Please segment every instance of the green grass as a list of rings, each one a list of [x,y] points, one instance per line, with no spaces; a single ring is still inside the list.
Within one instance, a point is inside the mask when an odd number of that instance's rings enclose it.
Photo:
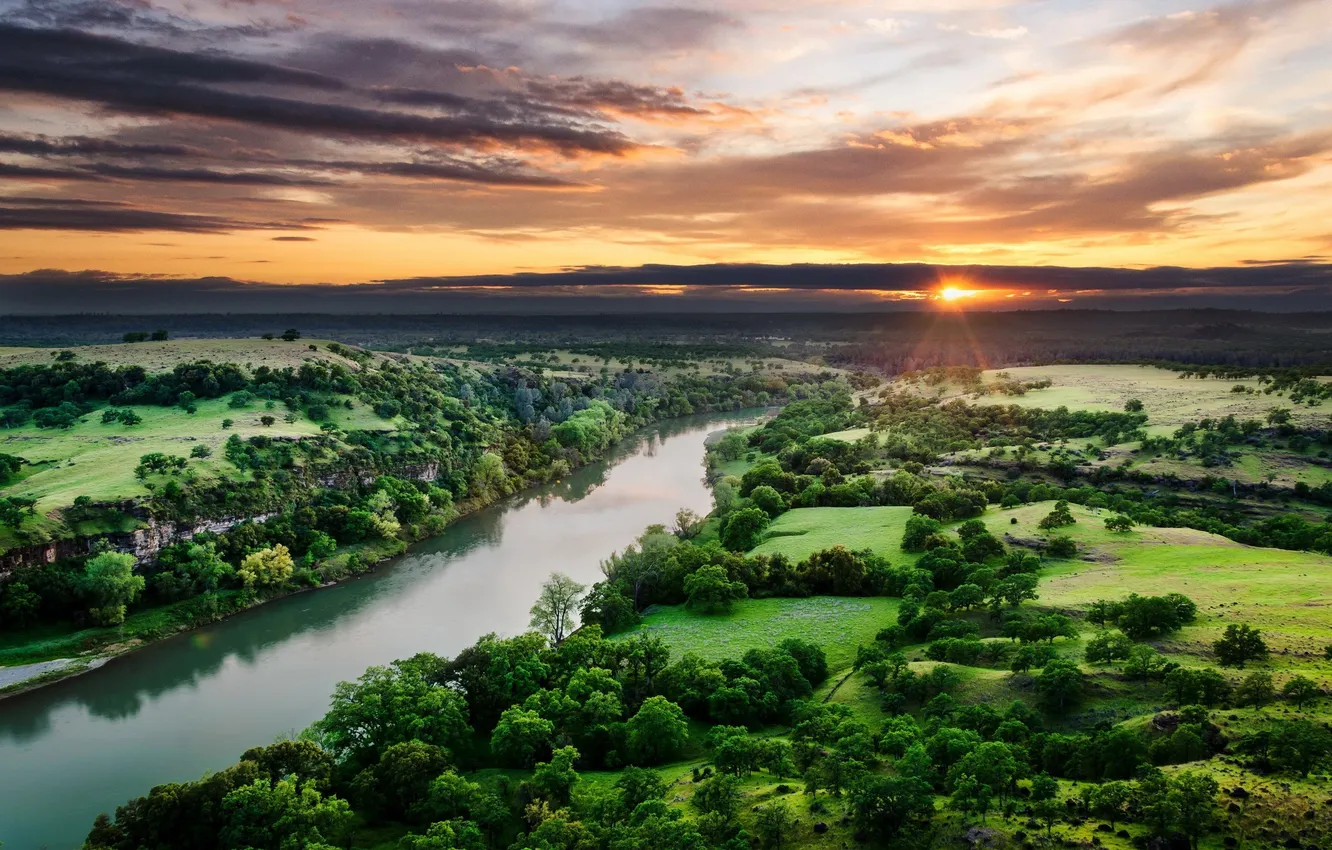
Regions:
[[[778,517],[769,528],[763,541],[750,554],[771,555],[781,553],[796,561],[803,560],[813,553],[838,545],[854,550],[870,549],[898,560],[905,555],[899,551],[906,523],[912,512],[911,507],[877,506],[852,508],[802,508],[789,511]]]
[[[650,609],[643,622],[632,634],[647,632],[660,637],[670,646],[673,660],[689,651],[713,661],[739,657],[752,648],[769,648],[788,638],[798,638],[816,643],[824,648],[830,669],[834,673],[852,665],[857,645],[872,643],[877,632],[895,621],[899,600],[878,597],[864,598],[813,597],[804,599],[778,598],[741,601],[730,615],[700,615],[682,606],[658,607]]]
[[[131,408],[144,419],[140,425],[102,424],[100,411],[93,411],[70,429],[42,429],[30,424],[19,428],[0,430],[0,452],[25,458],[31,465],[21,479],[0,492],[36,498],[40,513],[70,505],[76,496],[87,495],[96,503],[140,498],[149,492],[133,474],[141,456],[153,452],[188,457],[193,446],[206,445],[214,455],[206,460],[190,460],[190,467],[202,478],[234,477],[237,471],[221,457],[223,444],[232,433],[244,438],[261,434],[272,437],[299,437],[320,434],[319,424],[302,415],[295,423],[283,422],[284,405],[268,411],[262,401],[240,410],[228,408],[226,398],[198,402],[196,414],[189,414],[180,409],[155,406],[136,406]],[[392,430],[396,422],[382,419],[362,403],[351,409],[331,407],[331,420],[343,429]],[[262,415],[273,415],[277,421],[267,428],[259,422]],[[232,429],[222,429],[223,419],[235,420]]]
[[[1208,417],[1222,417],[1233,414],[1238,419],[1262,419],[1271,407],[1290,407],[1296,422],[1325,422],[1332,413],[1332,400],[1312,406],[1305,404],[1293,405],[1284,396],[1230,392],[1235,383],[1257,386],[1255,381],[1183,378],[1173,371],[1137,365],[1060,365],[1055,366],[1013,367],[1002,370],[1018,381],[1052,380],[1051,388],[1029,391],[1023,396],[983,396],[980,402],[1036,408],[1051,409],[1061,406],[1090,411],[1122,410],[1127,399],[1137,398],[1143,401],[1151,423],[1158,426],[1174,426]],[[985,381],[993,380],[997,372],[993,371],[984,374]]]
[[[298,368],[305,362],[337,363],[353,371],[360,371],[357,361],[329,352],[327,340],[298,340],[293,342],[247,338],[243,339],[191,339],[125,344],[74,346],[65,349],[12,347],[0,348],[0,369],[26,364],[44,365],[54,362],[54,354],[61,350],[73,351],[78,363],[104,362],[112,366],[133,365],[143,366],[149,373],[167,372],[179,364],[201,360],[242,365],[252,369],[259,366],[274,368]],[[317,350],[310,350],[311,345],[317,346]]]
[[[1077,609],[1099,599],[1121,598],[1132,592],[1152,596],[1176,591],[1190,597],[1199,607],[1198,621],[1158,644],[1161,649],[1210,661],[1210,645],[1229,624],[1247,623],[1261,630],[1273,654],[1269,663],[1275,673],[1298,671],[1325,682],[1332,682],[1332,664],[1322,659],[1323,648],[1332,640],[1332,557],[1313,553],[1245,546],[1222,537],[1190,529],[1138,527],[1129,532],[1108,532],[1103,521],[1113,513],[1072,506],[1077,524],[1056,531],[1074,538],[1081,550],[1079,560],[1049,562],[1042,573],[1039,604]],[[994,533],[1029,540],[1049,535],[1036,527],[1054,503],[1044,502],[1008,510],[989,511],[984,520]]]
[[[870,429],[862,427],[835,432],[822,435],[821,439],[827,439],[845,442],[854,442],[862,439],[870,434]]]

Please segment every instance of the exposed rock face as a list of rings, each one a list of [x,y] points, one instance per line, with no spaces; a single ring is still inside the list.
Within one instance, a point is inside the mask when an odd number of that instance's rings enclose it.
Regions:
[[[263,522],[276,514],[270,513],[249,517],[225,517],[201,520],[193,523],[178,523],[157,520],[144,514],[140,508],[125,503],[122,508],[143,516],[146,526],[127,533],[119,533],[95,537],[65,539],[16,548],[0,554],[0,583],[16,570],[51,563],[60,559],[87,555],[96,540],[104,539],[117,551],[132,553],[141,564],[152,562],[163,548],[205,532],[222,533],[246,521]],[[390,470],[350,469],[323,471],[315,479],[319,487],[340,489],[372,485],[378,476],[386,474],[405,479],[432,481],[440,475],[440,464],[437,460],[419,463],[403,464]]]

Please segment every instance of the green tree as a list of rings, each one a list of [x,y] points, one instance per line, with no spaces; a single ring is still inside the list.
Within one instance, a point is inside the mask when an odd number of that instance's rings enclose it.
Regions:
[[[1271,757],[1277,765],[1305,776],[1332,752],[1332,734],[1322,727],[1308,720],[1295,720],[1281,724],[1272,738]]]
[[[90,615],[95,623],[102,625],[116,625],[124,621],[128,605],[133,604],[145,587],[145,578],[134,574],[134,568],[137,562],[133,555],[115,552],[102,552],[87,561],[81,583],[82,592],[90,604]]]
[[[743,582],[729,580],[725,567],[707,564],[685,578],[683,587],[688,599],[688,608],[705,614],[728,613],[732,610],[734,603],[747,597],[747,588]]]
[[[932,790],[928,782],[913,776],[890,777],[867,774],[850,791],[850,802],[857,827],[880,839],[891,841],[904,831],[929,820],[935,814]]]
[[[1236,690],[1236,698],[1239,703],[1245,705],[1262,706],[1270,702],[1274,696],[1275,690],[1271,674],[1265,671],[1256,671],[1249,674],[1243,681]]]
[[[515,767],[529,767],[551,750],[555,732],[555,724],[537,713],[518,706],[513,706],[502,713],[491,737],[491,753],[504,764]]]
[[[375,763],[385,748],[404,741],[417,740],[448,749],[470,741],[473,732],[468,722],[467,704],[459,693],[451,688],[427,682],[419,666],[400,660],[389,666],[370,667],[355,683],[341,682],[335,687],[329,711],[311,727],[312,733],[326,749],[342,759],[350,759],[363,764]]]
[[[1051,512],[1038,523],[1038,527],[1043,530],[1050,530],[1075,524],[1076,520],[1072,514],[1067,501],[1059,500],[1055,505]]]
[[[776,800],[763,806],[759,807],[755,821],[755,830],[763,847],[781,850],[783,843],[795,830],[796,820],[785,800]]]
[[[1285,683],[1281,692],[1283,697],[1295,703],[1297,708],[1303,709],[1306,704],[1320,695],[1321,691],[1314,681],[1302,675],[1297,675]]]
[[[1133,788],[1125,781],[1111,781],[1092,787],[1090,801],[1091,809],[1095,814],[1108,820],[1113,830],[1117,822],[1125,817],[1133,798]]]
[[[142,417],[136,412],[132,410],[123,410],[120,416],[120,423],[128,427],[132,427],[141,424],[143,421]]]
[[[1264,659],[1268,654],[1268,649],[1259,631],[1246,624],[1230,624],[1225,629],[1223,636],[1212,644],[1220,664],[1224,666],[1234,666],[1242,669],[1246,662]]]
[[[749,497],[755,506],[764,512],[769,518],[774,519],[786,510],[786,505],[781,496],[775,489],[767,485],[762,485],[754,488]]]
[[[764,511],[755,506],[734,511],[724,522],[721,534],[721,542],[727,549],[737,552],[745,552],[757,546],[769,522],[769,517]]]
[[[571,802],[573,788],[580,779],[573,766],[579,757],[579,751],[570,745],[553,751],[550,761],[537,764],[528,786],[535,797],[548,801],[555,807],[567,806]]]
[[[245,557],[236,573],[246,587],[272,587],[281,585],[290,580],[294,570],[294,562],[286,546],[279,543],[271,547],[260,550]]]
[[[675,756],[684,746],[688,740],[688,723],[683,711],[678,705],[661,696],[653,696],[644,701],[638,712],[627,722],[627,741],[630,752],[635,761],[641,764],[659,764]]]
[[[1116,660],[1126,660],[1134,647],[1133,642],[1126,636],[1121,633],[1100,632],[1087,642],[1084,652],[1085,661],[1090,664],[1101,663],[1110,663]]]
[[[1217,818],[1216,795],[1219,789],[1217,781],[1210,775],[1193,771],[1185,771],[1172,780],[1170,794],[1180,831],[1188,837],[1192,849],[1197,850],[1198,839],[1215,825]]]
[[[537,600],[530,610],[531,617],[530,626],[540,630],[548,637],[552,645],[558,646],[572,629],[578,604],[586,588],[563,573],[552,573],[549,579],[543,583]]]
[[[1083,693],[1083,674],[1075,663],[1066,659],[1055,659],[1045,665],[1041,673],[1036,679],[1037,690],[1041,693],[1043,702],[1050,710],[1061,713],[1071,708],[1079,702]]]
[[[1108,531],[1115,532],[1126,532],[1131,531],[1136,524],[1132,518],[1123,514],[1119,514],[1105,519],[1105,526]]]
[[[298,777],[292,776],[275,781],[261,778],[233,790],[222,799],[222,807],[225,820],[219,836],[221,846],[227,848],[252,848],[256,850],[283,850],[312,847],[338,841],[353,820],[353,813],[346,802],[336,797],[324,797],[311,782],[301,783]]]

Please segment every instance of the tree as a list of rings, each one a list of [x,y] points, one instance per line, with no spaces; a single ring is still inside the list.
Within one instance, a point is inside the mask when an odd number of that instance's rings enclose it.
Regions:
[[[681,540],[689,540],[698,535],[704,520],[693,510],[686,508],[680,508],[675,515],[675,523],[671,531]]]
[[[473,733],[468,721],[468,706],[462,696],[451,688],[426,681],[420,666],[400,660],[389,666],[370,667],[356,682],[341,682],[335,687],[329,711],[311,727],[320,744],[337,757],[363,764],[375,764],[383,750],[397,743],[416,740],[448,749],[470,742]]]
[[[893,840],[905,829],[928,820],[935,813],[932,789],[926,781],[914,776],[888,777],[868,773],[853,787],[850,794],[850,802],[858,828],[885,840]]]
[[[1332,752],[1332,733],[1309,720],[1297,720],[1281,724],[1272,739],[1271,757],[1277,765],[1305,776]]]
[[[319,846],[338,840],[351,823],[353,814],[348,803],[336,797],[324,797],[311,781],[302,782],[295,775],[275,781],[261,777],[250,784],[240,786],[226,795],[222,801],[224,823],[220,835],[222,846],[258,850],[281,850]]]
[[[286,546],[279,543],[246,556],[237,570],[237,575],[242,581],[245,587],[271,587],[283,584],[290,580],[294,570],[294,562]]]
[[[502,713],[491,737],[491,750],[493,755],[503,763],[515,767],[529,767],[551,750],[555,732],[555,724],[537,713],[515,705]]]
[[[901,547],[906,552],[919,552],[924,550],[926,541],[932,536],[942,531],[942,525],[936,520],[925,515],[913,513],[907,520]]]
[[[620,795],[621,809],[626,815],[632,813],[641,803],[663,798],[668,790],[667,782],[654,770],[630,766],[622,771],[616,785]]]
[[[260,424],[265,427],[270,427],[275,424],[276,418],[271,415],[260,415]]]
[[[139,414],[132,410],[127,409],[121,412],[119,418],[121,423],[129,428],[140,424],[144,421]]]
[[[769,522],[769,516],[758,507],[750,507],[734,511],[724,522],[721,534],[721,542],[727,549],[737,552],[745,552],[757,546]]]
[[[734,818],[740,801],[740,793],[737,780],[730,776],[719,775],[709,781],[700,785],[690,799],[691,805],[701,813],[719,815],[728,821]]]
[[[299,340],[301,337],[301,333],[298,329],[290,328],[281,333],[281,339],[289,342]]]
[[[1265,659],[1268,654],[1268,649],[1259,630],[1254,629],[1247,624],[1230,624],[1226,628],[1222,637],[1213,643],[1213,648],[1221,665],[1242,668],[1247,661]]]
[[[1298,675],[1287,681],[1281,690],[1283,697],[1295,703],[1296,707],[1302,709],[1306,703],[1316,698],[1321,692],[1317,684],[1306,676]]]
[[[1067,501],[1061,500],[1056,502],[1052,511],[1038,523],[1038,527],[1044,531],[1076,524],[1076,520],[1071,512]]]
[[[102,552],[87,561],[80,587],[90,604],[90,615],[95,623],[102,625],[115,625],[124,622],[127,607],[136,600],[145,587],[145,579],[133,572],[137,561],[133,555],[115,552]]]
[[[1133,649],[1134,643],[1126,636],[1121,633],[1100,632],[1087,642],[1084,652],[1085,661],[1090,664],[1101,663],[1110,663],[1116,660],[1126,660]]]
[[[1072,538],[1065,535],[1061,535],[1051,538],[1046,547],[1045,553],[1053,558],[1068,559],[1075,557],[1077,553],[1077,547]]]
[[[1130,398],[1125,403],[1124,410],[1129,413],[1141,413],[1144,409],[1144,404],[1140,399],[1134,398]]]
[[[1270,702],[1275,694],[1275,690],[1271,674],[1265,671],[1255,671],[1247,676],[1236,690],[1236,700],[1243,705],[1263,706]]]
[[[641,764],[658,764],[668,760],[681,750],[688,740],[688,723],[683,711],[678,705],[661,696],[654,696],[647,699],[627,724],[629,749],[635,761]]]
[[[759,808],[754,826],[763,847],[781,850],[784,841],[794,830],[796,822],[785,800],[777,800]]]
[[[540,630],[548,637],[552,645],[558,646],[572,629],[578,604],[586,588],[563,573],[552,573],[549,579],[543,584],[537,600],[530,610],[531,617],[530,626]]]
[[[715,565],[709,565],[700,568],[685,578],[683,586],[688,598],[688,608],[707,614],[729,613],[736,601],[746,598],[748,594],[746,586],[742,581],[729,581],[725,567]]]
[[[1047,707],[1056,712],[1063,712],[1075,705],[1081,698],[1083,691],[1083,674],[1075,663],[1066,659],[1056,659],[1046,664],[1036,681],[1036,686],[1042,695],[1043,700]]]
[[[210,448],[202,444],[193,446],[190,453],[190,457],[198,459],[205,459],[211,456],[212,453]]]
[[[1115,532],[1127,532],[1132,530],[1136,523],[1131,517],[1123,514],[1119,514],[1105,519],[1105,526],[1108,531]]]
[[[1199,837],[1215,825],[1217,817],[1216,795],[1219,789],[1217,781],[1210,775],[1186,770],[1171,781],[1170,797],[1177,815],[1179,829],[1188,837],[1191,849],[1197,850]]]
[[[150,336],[151,341],[167,341],[169,338],[169,331],[164,329],[153,330]]]
[[[762,485],[754,488],[750,494],[750,498],[754,505],[765,513],[769,518],[774,519],[787,509],[786,504],[777,490],[768,485]]]
[[[1099,816],[1108,819],[1113,830],[1117,821],[1126,815],[1133,798],[1133,788],[1125,781],[1110,781],[1097,786],[1092,786],[1090,801],[1092,811]]]
[[[570,745],[553,751],[550,761],[537,764],[528,786],[537,798],[549,801],[553,806],[566,806],[570,803],[573,788],[577,783],[580,777],[572,767],[579,757],[579,751]]]

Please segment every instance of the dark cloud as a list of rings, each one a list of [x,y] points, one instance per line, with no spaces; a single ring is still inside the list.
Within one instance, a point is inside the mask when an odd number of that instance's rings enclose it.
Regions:
[[[1140,269],[1039,266],[951,266],[927,264],[810,264],[770,265],[758,264],[646,265],[638,267],[586,267],[551,273],[415,278],[383,281],[393,287],[432,289],[483,286],[534,288],[562,286],[662,286],[723,287],[744,286],[757,288],[912,292],[935,289],[945,280],[964,280],[979,287],[1120,291],[1332,286],[1332,264],[1303,263],[1271,264],[1264,267],[1223,267],[1203,269],[1168,267]]]
[[[23,204],[4,206],[12,200],[0,197],[0,230],[76,230],[114,233],[121,232],[169,231],[197,233],[218,233],[249,229],[278,230],[305,229],[302,225],[285,222],[254,222],[220,216],[180,213],[118,206],[57,202],[50,204]]]
[[[1332,265],[1299,263],[1274,266],[1202,269],[1161,267],[1142,270],[1011,266],[935,266],[920,264],[647,266],[631,268],[589,267],[557,273],[402,279],[342,285],[290,285],[248,282],[225,277],[181,279],[87,271],[39,270],[24,274],[0,276],[0,297],[13,314],[62,314],[74,303],[82,310],[127,313],[252,313],[317,310],[324,313],[427,313],[438,312],[505,313],[688,312],[692,311],[875,310],[921,309],[921,302],[877,297],[936,289],[944,279],[966,278],[972,286],[1010,288],[1032,293],[1024,297],[977,302],[977,308],[1030,309],[1061,306],[1060,299],[1069,295],[1080,308],[1143,309],[1149,307],[1243,307],[1270,311],[1325,309],[1332,294]],[[689,287],[686,296],[654,297],[651,289],[665,285]],[[279,237],[280,242],[310,237]]]
[[[604,49],[660,52],[681,51],[706,46],[721,32],[738,27],[738,23],[733,17],[718,11],[687,7],[647,6],[629,10],[618,16],[590,25],[569,25],[566,30],[592,46]]]
[[[116,140],[84,136],[54,137],[40,135],[26,136],[11,134],[0,134],[0,151],[31,155],[54,156],[201,156],[205,153],[198,148],[181,145],[141,143],[123,143]]]
[[[254,124],[293,131],[387,141],[411,141],[462,146],[539,146],[572,153],[623,154],[635,145],[618,131],[598,126],[543,120],[537,115],[526,121],[500,121],[467,109],[445,116],[386,110],[308,98],[309,94],[342,92],[348,85],[322,74],[246,60],[240,60],[148,47],[113,38],[82,33],[0,25],[0,89],[94,102],[132,114],[181,115]],[[299,88],[303,97],[237,91],[211,85],[256,83]]]
[[[282,242],[296,242],[300,243],[317,241],[315,238],[302,236],[279,236],[277,237],[273,237],[271,241]]]

